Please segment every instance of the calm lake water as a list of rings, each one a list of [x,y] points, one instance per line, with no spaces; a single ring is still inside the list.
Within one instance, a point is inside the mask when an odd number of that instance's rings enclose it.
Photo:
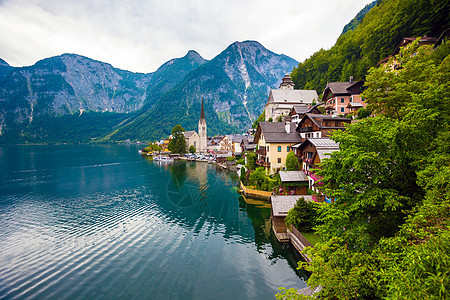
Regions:
[[[262,201],[246,201],[236,192],[237,176],[208,164],[179,162],[167,164],[150,161],[138,155],[136,146],[83,146],[0,146],[0,298],[73,299],[273,299],[280,286],[302,288],[306,286],[303,273],[299,273],[295,268],[300,256],[289,247],[278,243],[270,230],[270,208]]]

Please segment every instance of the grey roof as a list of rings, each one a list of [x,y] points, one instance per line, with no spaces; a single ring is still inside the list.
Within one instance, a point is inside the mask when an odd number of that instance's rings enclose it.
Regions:
[[[321,149],[317,150],[317,154],[319,155],[319,158],[322,163],[323,159],[330,158],[330,155],[332,152],[339,151],[339,148],[335,148],[331,149]]]
[[[261,129],[261,133],[264,135],[264,139],[268,142],[271,143],[281,142],[279,143],[297,143],[301,141],[301,136],[295,130],[297,125],[293,123],[290,124],[290,133],[287,133],[285,127],[285,122],[260,122],[259,125]]]
[[[186,138],[189,138],[197,132],[193,131],[186,131],[184,132],[183,133]]]
[[[250,137],[252,142],[253,140],[253,136],[251,135],[239,135],[235,134],[237,135],[233,135],[233,142],[241,143],[243,139],[247,139],[247,141]]]
[[[349,94],[351,93],[347,90],[354,82],[353,83],[347,82],[329,82],[326,87],[327,88],[329,88],[332,94]]]
[[[267,103],[276,103],[295,104],[308,103],[312,103],[313,99],[318,99],[318,93],[314,90],[302,90],[280,89],[272,89],[269,95]]]
[[[336,142],[328,138],[308,138],[308,141],[318,149],[335,149],[339,150],[339,144]]]
[[[295,182],[308,181],[308,179],[305,173],[301,171],[280,171],[279,173],[281,181],[284,182]]]
[[[271,198],[272,211],[274,216],[277,217],[283,217],[287,216],[288,211],[294,207],[299,199],[302,197],[307,201],[312,201],[312,196],[306,195],[298,195],[280,196],[276,196],[272,195]]]

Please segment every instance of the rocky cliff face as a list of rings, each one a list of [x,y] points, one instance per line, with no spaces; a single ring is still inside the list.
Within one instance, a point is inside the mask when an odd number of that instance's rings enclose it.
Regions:
[[[291,72],[298,62],[286,56],[270,52],[257,42],[235,42],[211,61],[206,61],[197,52],[190,50],[185,57],[170,60],[161,66],[156,72],[147,74],[137,73],[117,69],[108,64],[73,54],[67,54],[42,60],[30,67],[12,68],[5,61],[0,61],[0,72],[2,67],[7,68],[3,80],[0,77],[0,139],[8,130],[18,135],[45,142],[49,134],[57,129],[49,128],[45,119],[61,121],[64,116],[80,116],[91,112],[89,122],[104,122],[104,117],[95,118],[92,114],[99,113],[109,113],[121,115],[123,117],[108,117],[108,123],[112,118],[116,121],[108,127],[97,124],[106,131],[94,134],[107,136],[106,140],[136,139],[145,140],[157,138],[170,133],[170,128],[179,123],[187,129],[195,129],[199,112],[198,106],[203,95],[209,120],[213,122],[210,133],[247,128],[263,109],[270,88],[277,88],[284,74]],[[16,138],[10,136],[6,141],[10,142]],[[72,118],[71,122],[78,122]]]

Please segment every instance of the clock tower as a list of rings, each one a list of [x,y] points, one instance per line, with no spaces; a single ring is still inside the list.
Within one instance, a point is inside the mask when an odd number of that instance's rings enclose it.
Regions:
[[[198,126],[199,140],[199,147],[198,152],[207,152],[207,126],[204,111],[203,97],[202,96],[201,110],[199,122]]]

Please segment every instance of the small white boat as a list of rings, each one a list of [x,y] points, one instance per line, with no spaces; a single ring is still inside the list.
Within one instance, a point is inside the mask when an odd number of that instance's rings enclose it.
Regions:
[[[173,162],[174,160],[168,156],[164,155],[158,155],[153,158],[153,160],[157,161],[166,162]]]

